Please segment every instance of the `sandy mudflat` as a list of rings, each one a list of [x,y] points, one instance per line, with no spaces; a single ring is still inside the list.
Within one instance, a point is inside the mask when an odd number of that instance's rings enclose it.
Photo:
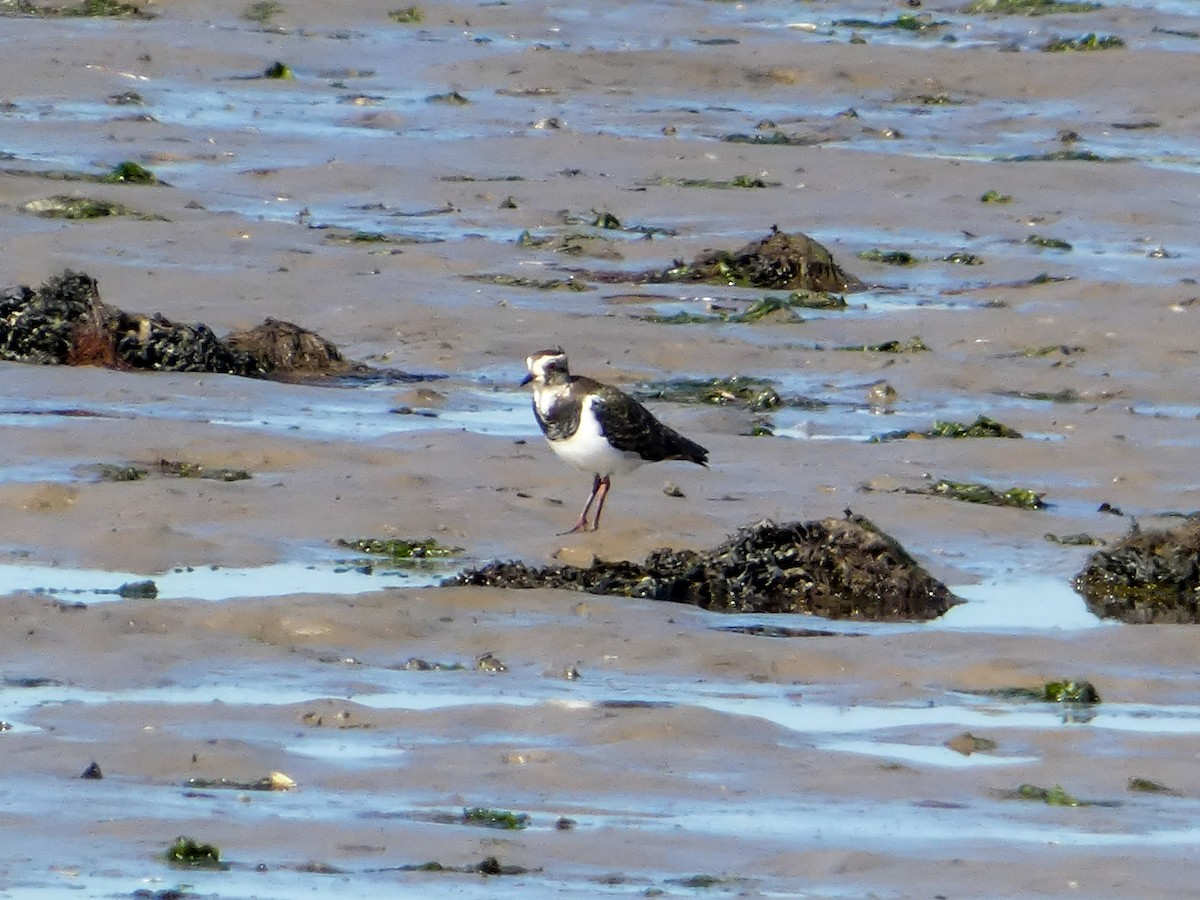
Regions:
[[[1033,18],[965,15],[956,4],[777,3],[424,4],[421,24],[392,23],[387,3],[285,2],[265,26],[242,18],[243,3],[152,3],[152,21],[0,18],[6,49],[0,60],[0,285],[36,284],[67,267],[94,275],[108,303],[230,331],[275,315],[319,331],[355,359],[431,377],[411,384],[340,387],[0,363],[0,582],[7,578],[0,669],[0,896],[120,896],[187,885],[200,896],[644,895],[1185,897],[1194,894],[1200,712],[1192,628],[1097,625],[1062,587],[1090,552],[1044,539],[1083,531],[1110,541],[1138,521],[1197,508],[1196,222],[1200,213],[1196,19],[1168,4]],[[616,597],[422,587],[437,574],[379,575],[379,591],[317,586],[352,554],[331,546],[340,537],[435,537],[468,559],[640,558],[655,547],[710,547],[747,522],[836,516],[848,507],[875,520],[948,584],[992,590],[933,626],[828,626],[855,636],[769,638],[719,629],[748,621]],[[710,449],[711,469],[664,463],[617,481],[601,532],[564,538],[589,484],[545,448],[518,384],[527,353],[560,343],[578,371],[632,388],[674,377],[756,376],[829,406],[770,412],[775,438],[746,436],[760,416],[740,408],[657,404],[660,416]],[[642,271],[762,237],[772,225],[813,235],[872,289],[799,323],[663,325],[651,317],[743,306],[758,293],[719,286],[597,283],[582,271]],[[258,580],[220,600],[130,600],[65,590],[68,571],[93,570],[95,587],[214,566]],[[1045,511],[990,508],[901,492],[942,478],[1045,491]],[[866,440],[873,435],[984,414],[1022,431],[1025,440]],[[55,194],[108,198],[161,219],[42,220],[21,206]],[[1088,677],[1105,699],[1095,710],[1066,710],[980,692]],[[219,845],[229,871],[174,871],[156,858],[177,833]],[[250,470],[248,482],[183,481],[152,472],[160,458]],[[150,188],[60,179],[61,172],[101,174],[129,158],[168,183]],[[445,821],[475,805],[529,814],[530,828],[499,832]],[[189,778],[253,781],[274,770],[298,782],[289,793],[187,787]],[[1123,50],[1044,54],[1047,39],[1093,32],[1123,37]],[[835,23],[915,12],[945,23],[924,33]],[[432,860],[461,869],[489,857],[531,871],[507,876],[403,870]],[[1006,797],[1024,783],[1063,790],[1089,805],[1066,807]],[[835,350],[920,336],[930,352],[902,354]],[[899,392],[892,415],[871,413],[866,388],[884,378]],[[138,464],[152,473],[132,484],[101,481],[99,463]],[[580,254],[519,245],[522,234],[573,238]],[[921,261],[901,268],[859,258],[871,249],[908,251]],[[967,757],[942,745],[965,731],[996,743]],[[511,283],[574,277],[591,290],[541,290]],[[1099,161],[1015,161],[1061,151],[1093,152]],[[278,59],[296,73],[286,82],[255,77]],[[789,143],[731,143],[725,136],[775,134]],[[596,209],[614,214],[626,230],[595,229]],[[1130,791],[1131,777],[1160,782],[1170,793]],[[761,188],[714,187],[739,177],[762,179]],[[411,657],[466,670],[414,670]],[[978,256],[980,266],[943,262],[955,251]],[[76,780],[94,759],[105,779]],[[488,652],[508,671],[476,670]]]

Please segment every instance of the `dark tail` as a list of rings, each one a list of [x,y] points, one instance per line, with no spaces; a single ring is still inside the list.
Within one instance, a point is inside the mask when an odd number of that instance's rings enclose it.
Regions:
[[[708,463],[708,449],[693,441],[675,432],[674,436],[675,440],[671,441],[670,454],[665,458],[689,461],[707,467]]]

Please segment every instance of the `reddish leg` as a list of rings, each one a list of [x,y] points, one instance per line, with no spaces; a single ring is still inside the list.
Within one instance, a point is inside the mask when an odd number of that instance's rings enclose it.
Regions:
[[[600,490],[603,483],[607,482],[607,479],[602,480],[598,474],[594,476],[592,489],[578,520],[573,528],[562,534],[570,534],[588,531],[587,515]],[[603,494],[599,505],[603,506]],[[597,516],[598,519],[599,510],[598,509]]]
[[[592,530],[598,532],[601,514],[604,506],[605,500],[610,488],[610,478],[606,476],[599,481],[598,492],[595,493],[597,503]]]

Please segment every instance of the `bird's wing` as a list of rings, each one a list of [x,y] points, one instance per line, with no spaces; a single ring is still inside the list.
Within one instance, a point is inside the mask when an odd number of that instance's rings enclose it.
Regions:
[[[615,388],[597,383],[594,403],[598,407],[596,415],[601,416],[601,429],[612,445],[623,451],[636,453],[649,462],[670,459],[684,459],[703,465],[707,464],[707,450],[661,422],[637,400]]]

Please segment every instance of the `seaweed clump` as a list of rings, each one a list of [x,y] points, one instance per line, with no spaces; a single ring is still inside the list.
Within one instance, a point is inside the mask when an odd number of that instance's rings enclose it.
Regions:
[[[1088,12],[1102,9],[1102,3],[1080,0],[974,0],[961,10],[968,14],[986,14],[1038,16],[1051,14]]]
[[[114,0],[83,0],[78,6],[56,6],[52,5],[40,6],[29,0],[5,0],[0,6],[0,15],[23,15],[47,18],[133,18],[147,20],[155,18],[154,14],[150,13],[135,5]]]
[[[1076,591],[1082,595],[1088,608],[1098,616],[1137,624],[1150,623],[1200,623],[1200,521],[1190,520],[1174,528],[1163,530],[1134,531],[1111,547],[1095,552],[1073,582]]]
[[[661,272],[643,273],[638,279],[654,283],[671,282],[701,282],[757,288],[835,292],[862,291],[867,286],[856,277],[844,271],[834,260],[827,248],[801,232],[787,233],[773,228],[766,237],[734,251],[723,250],[707,251],[699,255],[690,263],[678,261],[671,267]]]
[[[351,365],[333,344],[319,335],[292,323],[268,317],[262,324],[254,328],[231,333],[225,340],[232,348],[248,353],[264,364],[269,371],[333,374],[341,373],[350,369]]]
[[[179,836],[168,848],[164,854],[166,861],[173,866],[185,868],[220,869],[227,869],[227,865],[221,862],[219,848],[215,845],[198,842],[190,837]]]
[[[864,518],[848,512],[846,518],[777,524],[768,520],[741,529],[724,543],[708,551],[661,549],[652,552],[643,564],[597,560],[587,568],[570,566],[534,568],[518,562],[495,562],[463,573],[446,583],[521,588],[554,588],[692,604],[715,611],[786,613],[809,613],[837,619],[910,621],[933,619],[961,601],[916,563],[898,542]]]
[[[184,372],[203,372],[258,377],[298,374],[342,375],[363,369],[346,361],[334,345],[312,332],[295,325],[270,318],[256,328],[219,338],[205,323],[177,323],[159,314],[130,313],[102,301],[95,278],[68,270],[37,287],[22,286],[0,292],[0,359],[39,364],[94,365],[116,368]]]

